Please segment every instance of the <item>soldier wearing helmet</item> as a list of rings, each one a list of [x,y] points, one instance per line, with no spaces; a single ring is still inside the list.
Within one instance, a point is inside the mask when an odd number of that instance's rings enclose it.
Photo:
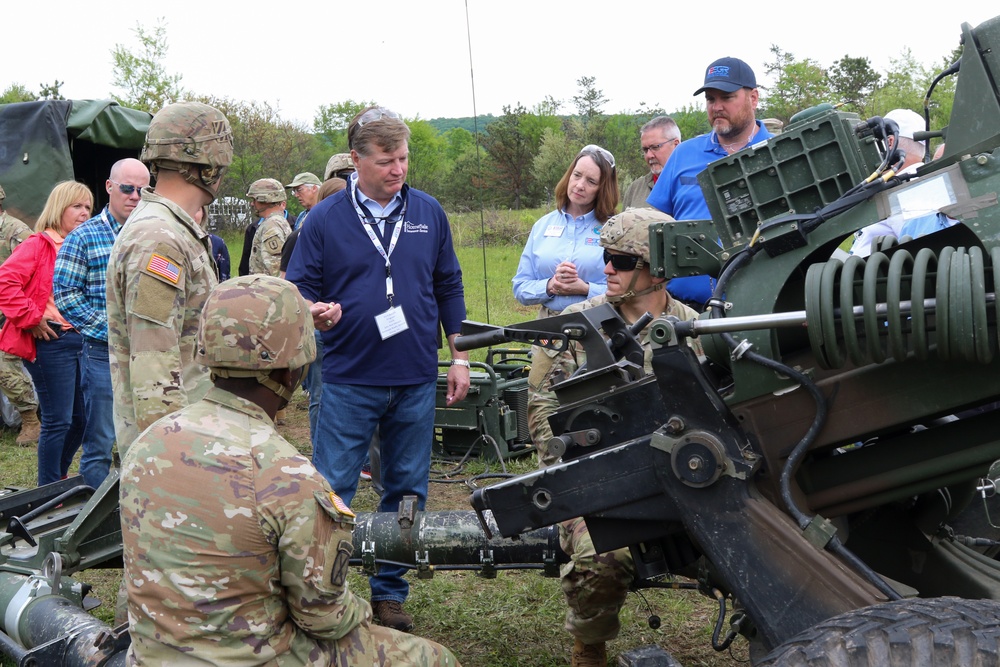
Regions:
[[[116,440],[121,453],[150,423],[203,397],[210,384],[207,370],[194,357],[198,315],[217,280],[209,234],[194,220],[200,209],[213,201],[233,156],[233,136],[227,117],[213,107],[195,101],[169,104],[153,116],[140,157],[155,177],[155,189],[146,189],[113,245],[107,271],[107,308]]]
[[[122,461],[121,503],[124,571],[129,610],[129,664],[210,664],[361,665],[405,664],[442,666],[459,664],[449,650],[430,641],[371,624],[371,605],[350,591],[347,581],[355,516],[314,466],[276,431],[273,417],[287,402],[316,353],[310,308],[292,284],[272,276],[238,277],[220,284],[205,302],[198,327],[196,360],[210,369],[213,384],[204,398],[154,423],[132,444]]]
[[[347,180],[356,168],[350,153],[340,153],[334,155],[329,159],[324,172],[324,181],[328,180],[335,177]]]
[[[284,186],[278,181],[269,177],[252,182],[247,192],[253,212],[261,219],[253,238],[249,262],[250,273],[278,276],[280,271],[281,251],[291,231],[290,227],[285,217],[286,202],[287,198]]]
[[[607,664],[605,643],[617,636],[620,627],[618,615],[636,572],[628,548],[598,555],[582,518],[562,523],[559,528],[561,546],[571,561],[561,571],[562,587],[569,605],[565,626],[575,639],[571,665],[577,667]],[[610,302],[627,323],[632,323],[648,312],[656,316],[670,316],[682,319],[695,319],[698,315],[694,310],[673,299],[665,289],[665,278],[652,276],[649,268],[650,258],[649,227],[651,223],[673,221],[672,217],[653,209],[629,209],[610,218],[600,230],[600,244],[604,249],[607,293],[566,308],[562,314],[580,311]],[[529,381],[528,421],[532,439],[538,451],[540,466],[545,467],[558,461],[549,453],[547,443],[553,437],[547,419],[560,406],[551,386],[570,376],[587,361],[582,347],[577,342],[562,352],[535,347]],[[652,349],[648,326],[639,337],[645,353],[644,365],[646,372],[651,372]],[[700,344],[689,338],[698,355],[702,354]]]

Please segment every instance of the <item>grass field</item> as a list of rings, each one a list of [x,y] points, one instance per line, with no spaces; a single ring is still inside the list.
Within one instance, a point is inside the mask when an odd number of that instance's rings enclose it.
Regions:
[[[412,588],[406,608],[414,614],[417,632],[452,648],[466,667],[549,667],[567,665],[572,641],[562,627],[566,604],[557,579],[546,578],[534,570],[500,572],[496,579],[485,579],[468,572],[438,572],[430,581],[410,577]],[[746,644],[738,639],[730,652],[716,653],[709,645],[718,605],[693,592],[656,590],[630,595],[621,616],[623,632],[609,646],[609,655],[652,643],[666,647],[684,666],[717,667],[746,663]],[[457,251],[463,268],[469,319],[505,324],[534,319],[535,309],[518,305],[511,295],[511,281],[528,228],[542,211],[493,214],[491,226],[507,235],[505,243],[492,242],[482,251],[479,214],[457,215],[454,222]],[[499,471],[499,465],[473,459],[456,471],[453,462],[435,461],[433,478],[443,481],[431,484],[428,510],[469,510],[468,497],[476,474]],[[14,445],[15,432],[0,432],[0,486],[32,487],[37,479],[35,451]],[[110,624],[120,577],[118,569],[82,572],[77,578],[92,584],[104,604],[93,613]],[[284,436],[303,453],[311,454],[305,396],[300,390],[289,407],[288,425],[279,428]],[[368,482],[363,482],[353,506],[356,511],[374,511],[378,498]],[[536,467],[533,455],[506,462],[508,472],[527,473]],[[242,245],[241,232],[225,233],[235,267]],[[367,596],[369,586],[359,571],[350,573],[352,589]],[[662,618],[661,628],[652,631],[646,621],[652,613]]]

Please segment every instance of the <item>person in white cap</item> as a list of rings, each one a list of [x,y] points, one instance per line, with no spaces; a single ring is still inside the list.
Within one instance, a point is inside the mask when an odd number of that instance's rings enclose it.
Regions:
[[[893,109],[883,117],[894,122],[899,126],[899,139],[898,148],[905,153],[904,161],[897,173],[904,174],[915,172],[917,168],[923,164],[923,157],[925,152],[923,144],[913,139],[915,134],[926,129],[925,119],[917,113],[909,109]],[[888,137],[887,142],[889,149],[896,148],[893,137]]]
[[[849,254],[868,258],[880,237],[902,238],[906,236],[914,238],[953,225],[956,221],[935,210],[923,208],[919,210],[902,210],[885,219],[863,228],[857,232]],[[897,175],[906,175],[915,173],[919,167],[923,166],[924,145],[914,139],[914,134],[925,130],[926,126],[924,118],[910,109],[894,109],[883,116],[884,119],[894,121],[899,128],[897,145],[895,136],[889,136],[886,141],[887,149],[892,150],[896,147],[904,153],[903,161],[897,171]]]

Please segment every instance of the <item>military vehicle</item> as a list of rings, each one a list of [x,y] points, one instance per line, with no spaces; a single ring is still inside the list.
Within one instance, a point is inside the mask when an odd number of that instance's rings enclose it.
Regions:
[[[9,213],[33,227],[54,185],[63,180],[76,180],[87,184],[96,197],[95,211],[107,204],[107,194],[103,187],[114,161],[129,157],[138,157],[151,117],[149,113],[121,106],[110,100],[44,100],[0,105],[0,183],[8,194],[4,206]]]
[[[1000,665],[1000,535],[988,512],[1000,478],[1000,361],[997,324],[1000,314],[1000,26],[1000,16],[976,27],[962,25],[962,59],[944,75],[958,75],[950,123],[941,129],[946,152],[911,176],[895,173],[900,158],[888,143],[899,131],[891,122],[821,107],[797,117],[779,136],[712,164],[700,177],[714,220],[662,223],[651,232],[655,270],[665,276],[709,273],[719,277],[709,313],[692,322],[654,320],[652,374],[645,373],[636,334],[609,306],[506,327],[467,323],[457,343],[463,350],[517,342],[557,347],[577,341],[587,350],[587,365],[555,388],[562,407],[550,419],[562,463],[475,491],[468,513],[423,513],[407,502],[396,515],[361,515],[355,537],[356,553],[369,569],[382,560],[410,563],[423,575],[436,566],[469,563],[488,572],[533,560],[552,572],[560,560],[552,525],[582,515],[599,550],[629,546],[638,568],[637,586],[655,586],[667,575],[685,576],[720,603],[713,644],[719,651],[743,636],[757,665]],[[109,629],[87,614],[88,592],[69,575],[121,558],[114,475],[97,491],[68,482],[0,497],[0,624],[0,649],[24,664],[120,664],[126,629]],[[862,227],[920,205],[956,225],[915,239],[884,239],[868,258],[837,256],[838,246]],[[666,651],[652,651],[627,664],[676,665]],[[698,336],[707,358],[697,358],[684,341]]]

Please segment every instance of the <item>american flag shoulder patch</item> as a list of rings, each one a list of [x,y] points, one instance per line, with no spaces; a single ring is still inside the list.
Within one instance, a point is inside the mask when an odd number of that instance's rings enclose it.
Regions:
[[[156,253],[154,253],[150,258],[146,268],[149,272],[159,276],[174,284],[178,283],[180,279],[182,271],[181,267],[166,256]]]

